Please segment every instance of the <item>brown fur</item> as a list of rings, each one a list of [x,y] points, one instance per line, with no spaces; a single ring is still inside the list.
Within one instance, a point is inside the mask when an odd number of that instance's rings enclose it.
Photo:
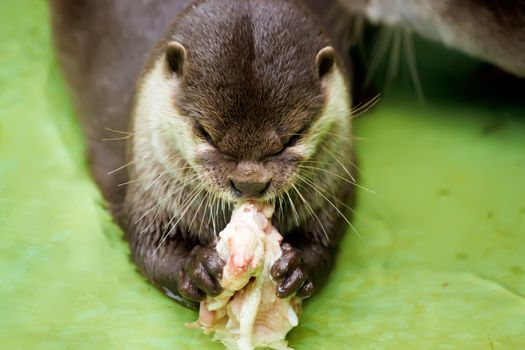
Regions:
[[[455,47],[477,57],[493,63],[507,71],[521,77],[525,77],[525,0],[508,0],[504,1],[486,0],[450,0],[442,14],[459,39],[453,43]]]
[[[125,151],[125,141],[102,141],[103,139],[122,138],[123,134],[112,132],[107,130],[129,131],[130,111],[136,82],[149,52],[154,46],[173,18],[189,1],[175,1],[165,0],[149,1],[141,0],[133,1],[133,7],[128,0],[80,0],[76,1],[60,0],[50,0],[55,43],[59,55],[59,59],[72,92],[75,104],[79,112],[88,143],[88,153],[91,170],[106,199],[115,213],[119,212],[123,200],[125,187],[118,185],[127,181],[126,171],[119,171],[109,175],[108,173],[126,164]]]
[[[314,137],[312,129],[325,113],[329,77],[347,71],[341,59],[336,57],[337,66],[320,79],[316,55],[327,45],[338,46],[312,13],[297,1],[270,0],[266,1],[244,0],[197,1],[181,12],[184,1],[128,2],[76,1],[81,10],[68,2],[55,0],[53,4],[56,40],[64,67],[87,131],[93,172],[126,232],[134,258],[141,271],[159,287],[193,300],[203,298],[202,291],[212,293],[217,259],[208,248],[227,221],[235,198],[230,190],[228,180],[271,178],[267,199],[276,202],[275,224],[294,246],[294,250],[302,259],[301,264],[292,266],[300,274],[290,272],[282,283],[299,275],[306,295],[313,291],[312,285],[322,282],[330,266],[344,226],[339,211],[346,212],[342,206],[352,186],[341,179],[351,167],[349,134],[335,122],[316,144],[314,154],[308,156],[292,147],[281,152],[292,135],[299,132]],[[161,142],[170,152],[164,163],[157,161],[158,150],[137,145],[146,144],[152,131],[141,124],[147,116],[142,115],[135,122],[130,158],[124,159],[124,146],[101,142],[103,126],[124,131],[129,121],[134,81],[139,80],[134,110],[136,115],[147,79],[158,64],[164,64],[165,80],[173,82],[171,108],[191,131],[186,135],[197,144],[206,144],[200,126],[207,131],[215,147],[195,154],[189,159],[166,139]],[[170,77],[165,53],[172,40],[182,44],[187,53],[182,71]],[[107,177],[107,172],[131,161],[135,162],[128,167],[131,182],[126,188],[126,198],[116,185],[126,178],[122,175]],[[301,169],[299,165],[306,160],[320,162],[316,166],[327,171]],[[153,174],[160,174],[152,187],[140,178]],[[208,200],[220,195],[222,207],[212,206]],[[349,109],[334,112],[349,120]],[[308,146],[306,135],[300,135],[299,145]],[[319,186],[325,195],[319,195],[313,186]],[[190,178],[197,180],[185,186],[184,181]],[[148,50],[152,52],[148,61],[144,58]],[[196,202],[186,206],[192,195]],[[298,173],[310,183],[297,179]],[[167,28],[171,18],[177,19]],[[292,185],[302,194],[292,191]],[[326,202],[331,200],[335,208]]]
[[[410,0],[337,0],[347,8],[351,14],[361,14],[371,17],[382,24],[400,26],[413,31],[430,39],[437,40],[447,45],[483,60],[490,62],[511,73],[521,77],[525,77],[525,0],[422,0],[418,1]]]

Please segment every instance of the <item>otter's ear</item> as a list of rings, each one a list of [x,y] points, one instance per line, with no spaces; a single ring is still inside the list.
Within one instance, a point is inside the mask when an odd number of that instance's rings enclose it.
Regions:
[[[173,42],[168,43],[166,50],[166,59],[167,67],[171,73],[174,73],[180,76],[183,74],[183,70],[186,59],[187,54],[186,50],[183,45],[175,41],[171,41]]]
[[[316,57],[316,62],[318,77],[323,78],[332,72],[333,68],[335,64],[335,53],[333,47],[327,46],[319,51]]]

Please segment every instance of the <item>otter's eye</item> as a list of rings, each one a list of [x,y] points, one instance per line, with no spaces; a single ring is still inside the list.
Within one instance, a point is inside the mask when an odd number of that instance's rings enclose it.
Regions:
[[[300,134],[294,134],[294,135],[290,137],[285,146],[283,149],[283,150],[287,148],[287,147],[291,147],[295,145],[302,135]]]
[[[288,140],[283,149],[283,150],[289,147],[295,146],[295,145],[302,137],[306,135],[308,128],[308,126],[304,126],[304,127],[292,135]]]
[[[287,148],[292,147],[298,142],[303,135],[303,133],[301,133],[305,130],[302,130],[297,133],[292,135],[288,140],[287,142],[281,150],[271,156],[277,156],[283,153]]]
[[[209,133],[205,130],[203,126],[199,124],[197,124],[196,127],[196,129],[200,136],[207,142],[211,145],[215,147],[213,140]]]

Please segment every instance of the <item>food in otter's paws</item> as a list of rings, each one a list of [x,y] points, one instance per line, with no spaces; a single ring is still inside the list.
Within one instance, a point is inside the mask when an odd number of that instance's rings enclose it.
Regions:
[[[270,270],[273,264],[282,254],[280,243],[283,238],[271,224],[273,210],[271,206],[248,202],[241,205],[234,211],[230,222],[220,234],[220,239],[217,244],[217,250],[220,257],[226,262],[221,283],[224,289],[222,294],[214,298],[209,297],[200,304],[199,319],[188,327],[201,328],[207,333],[214,332],[214,338],[224,343],[227,348],[244,350],[265,347],[276,349],[289,349],[285,337],[288,332],[297,325],[301,302],[297,297],[282,299],[277,297],[275,292],[276,284],[270,277]]]

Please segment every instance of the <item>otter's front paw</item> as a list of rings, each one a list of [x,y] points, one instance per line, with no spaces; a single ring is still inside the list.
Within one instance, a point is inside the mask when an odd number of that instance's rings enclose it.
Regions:
[[[274,264],[271,269],[271,276],[278,282],[277,293],[278,297],[285,298],[295,293],[297,297],[305,298],[310,297],[314,292],[315,288],[307,273],[306,267],[301,257],[293,247],[287,243],[283,243],[282,248],[283,254]]]
[[[218,255],[217,251],[213,248],[200,246],[196,246],[190,253],[186,261],[182,262],[182,267],[179,272],[178,281],[178,290],[181,296],[192,301],[203,301],[206,295],[213,296],[217,296],[223,291],[220,282],[222,276],[223,268],[225,263]]]

